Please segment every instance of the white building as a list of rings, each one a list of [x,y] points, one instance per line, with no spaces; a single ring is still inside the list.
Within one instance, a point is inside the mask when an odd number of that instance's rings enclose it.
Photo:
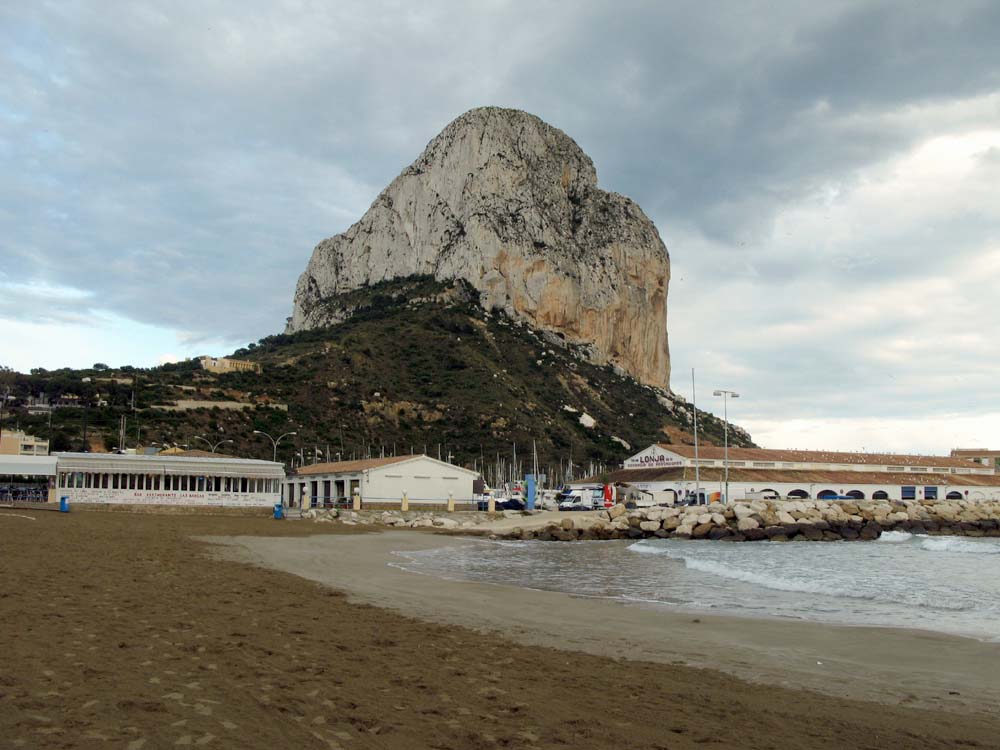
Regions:
[[[71,503],[158,505],[213,507],[269,507],[279,502],[285,473],[282,464],[271,461],[212,456],[99,454],[93,453],[56,453],[57,497],[68,497]]]
[[[765,495],[783,498],[924,499],[1000,499],[1000,478],[994,468],[956,457],[743,448],[731,448],[728,452],[729,498],[734,499]],[[712,446],[700,447],[696,462],[694,446],[655,444],[625,460],[622,469],[607,475],[610,482],[629,485],[639,491],[653,494],[659,502],[686,498],[698,491],[709,502],[723,496],[727,462],[724,448]]]
[[[458,506],[468,506],[474,502],[473,485],[479,473],[422,455],[401,456],[317,464],[300,467],[285,479],[284,502],[291,507],[319,507],[350,503],[356,491],[360,496],[363,507],[399,508],[405,492],[409,504],[415,508],[445,507],[451,497]]]

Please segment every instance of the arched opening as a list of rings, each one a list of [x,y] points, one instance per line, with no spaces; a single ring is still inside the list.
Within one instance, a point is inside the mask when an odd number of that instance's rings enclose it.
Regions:
[[[761,494],[763,498],[767,500],[774,499],[780,499],[780,494],[775,490],[770,488],[761,490]]]
[[[808,492],[804,490],[800,489],[796,489],[788,492],[787,498],[792,499],[808,499],[810,496]]]
[[[845,494],[852,499],[861,500],[865,499],[865,493],[859,490],[851,490]]]
[[[890,498],[887,492],[879,490],[880,491],[875,491],[872,495],[872,499],[879,500],[886,500]]]
[[[963,497],[961,493],[957,491],[952,491],[946,494],[946,499],[951,500],[959,500]]]
[[[817,499],[829,499],[838,497],[838,493],[836,491],[827,489],[820,491],[817,495]]]

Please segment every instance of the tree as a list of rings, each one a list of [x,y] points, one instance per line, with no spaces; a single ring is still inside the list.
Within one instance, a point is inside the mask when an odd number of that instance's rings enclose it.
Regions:
[[[98,371],[105,371],[110,369],[109,366],[103,363],[95,363],[92,367],[93,370]]]

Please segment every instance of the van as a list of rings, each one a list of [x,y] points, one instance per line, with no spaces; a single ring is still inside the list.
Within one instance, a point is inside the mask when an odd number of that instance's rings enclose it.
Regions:
[[[603,507],[603,500],[601,490],[581,489],[568,489],[559,496],[559,503],[558,508],[562,511],[570,511],[574,510],[583,511],[595,510]]]

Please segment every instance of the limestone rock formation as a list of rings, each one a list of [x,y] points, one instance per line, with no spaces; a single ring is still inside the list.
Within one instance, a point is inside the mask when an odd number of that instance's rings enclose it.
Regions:
[[[668,389],[667,296],[670,259],[654,225],[631,199],[599,189],[594,164],[570,137],[534,116],[521,111],[491,107],[472,110],[453,121],[429,143],[424,152],[381,193],[360,221],[343,233],[319,243],[298,283],[288,333],[327,325],[344,316],[336,307],[336,296],[387,279],[430,274],[440,280],[463,280],[479,291],[482,303],[574,344],[589,345],[591,360],[617,365],[642,382]]]

